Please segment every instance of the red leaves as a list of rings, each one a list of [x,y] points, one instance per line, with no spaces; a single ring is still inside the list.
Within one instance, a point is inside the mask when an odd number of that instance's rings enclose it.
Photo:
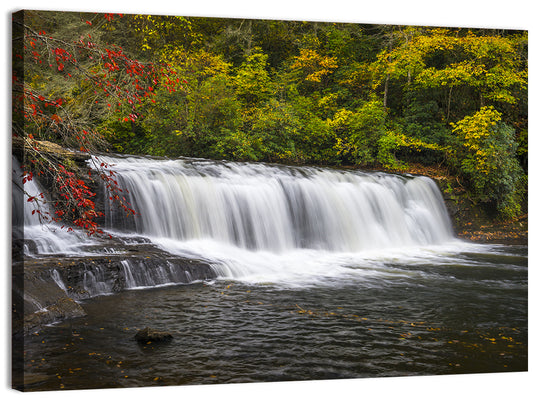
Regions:
[[[138,106],[155,103],[156,92],[162,88],[172,92],[178,90],[182,82],[177,77],[177,73],[168,65],[156,65],[131,58],[118,46],[101,46],[87,33],[77,41],[69,42],[49,36],[42,30],[37,32],[27,25],[24,31],[24,53],[13,55],[31,64],[34,76],[16,76],[16,68],[13,77],[13,106],[16,114],[25,116],[18,129],[12,131],[24,138],[27,150],[27,164],[34,172],[29,171],[24,176],[24,182],[30,181],[37,173],[54,184],[55,202],[53,221],[66,220],[86,230],[89,235],[101,233],[97,221],[102,215],[96,208],[93,200],[95,195],[87,184],[62,165],[58,165],[42,156],[42,143],[36,140],[44,138],[87,153],[93,152],[102,139],[102,135],[87,122],[93,120],[91,112],[119,112],[118,119],[128,123],[137,121],[141,117]],[[69,95],[69,104],[76,107],[67,107],[66,100],[57,97],[41,76],[52,73],[65,79],[76,79],[83,91],[78,97]],[[94,175],[101,178],[111,194],[112,199],[129,215],[135,215],[119,187],[113,171],[108,169],[108,164],[102,163]],[[123,15],[106,13],[82,22],[94,28],[113,21]],[[39,81],[40,85],[30,85],[28,79],[34,77]],[[70,113],[69,108],[81,109],[81,116]],[[43,68],[50,68],[48,72],[41,73]],[[30,202],[34,202],[40,199],[34,196]],[[74,103],[87,100],[87,104]]]
[[[102,212],[95,212],[96,205],[92,199],[96,194],[89,188],[84,180],[77,178],[73,172],[69,171],[62,165],[58,164],[57,174],[56,178],[58,195],[63,199],[55,202],[55,213],[56,217],[53,219],[57,222],[64,219],[71,220],[73,224],[85,230],[88,235],[101,234],[102,230],[100,229],[96,219],[104,215]]]
[[[32,180],[33,178],[33,172],[31,171],[27,172],[24,172],[24,176],[22,182],[24,185],[27,182]]]
[[[68,62],[75,63],[75,61],[69,52],[68,52],[63,48],[56,48],[52,50],[52,54],[55,54],[55,59],[58,71],[63,71],[65,67],[65,62]]]
[[[106,13],[105,12],[104,17],[105,19],[110,22],[110,21],[114,20],[115,15],[117,15],[121,18],[122,18],[124,14],[118,13],[120,14]]]
[[[61,163],[48,167],[48,172],[54,176],[53,191],[56,198],[54,202],[49,204],[54,208],[53,217],[47,212],[41,211],[40,204],[45,198],[44,193],[29,196],[27,202],[37,204],[33,214],[38,213],[41,223],[48,223],[52,221],[58,223],[62,221],[68,226],[67,222],[85,231],[89,236],[96,235],[104,235],[98,219],[104,216],[103,212],[99,211],[94,200],[96,195],[91,188],[89,183],[78,176]],[[93,157],[93,169],[100,171],[98,175],[104,183],[110,195],[109,199],[123,209],[127,216],[136,214],[128,202],[115,176],[112,166],[105,162],[99,162],[98,158]],[[23,166],[23,184],[33,179],[34,173]],[[67,227],[69,231],[73,231],[71,227]]]
[[[36,116],[37,114],[37,108],[36,104],[29,104],[29,107],[33,110],[32,115],[32,116]]]
[[[97,89],[102,89],[106,97],[112,96],[117,99],[117,108],[126,103],[132,105],[133,111],[136,104],[142,104],[142,99],[154,93],[154,82],[158,81],[157,77],[159,73],[153,64],[144,64],[127,56],[119,46],[102,48],[92,41],[87,41],[82,37],[78,42],[68,43],[45,36],[45,32],[40,31],[37,35],[33,31],[26,34],[28,47],[32,49],[33,59],[37,62],[50,59],[56,63],[48,63],[50,67],[62,74],[67,78],[77,75],[91,84]],[[94,67],[83,65],[77,59],[88,60],[93,63]],[[104,18],[108,21],[114,20],[115,14],[104,14]],[[130,80],[124,80],[119,84],[117,80],[118,76],[129,76]],[[112,103],[107,100],[108,108],[112,109]],[[165,85],[175,85],[167,79]],[[60,44],[54,47],[54,43]],[[92,24],[91,20],[86,23]]]

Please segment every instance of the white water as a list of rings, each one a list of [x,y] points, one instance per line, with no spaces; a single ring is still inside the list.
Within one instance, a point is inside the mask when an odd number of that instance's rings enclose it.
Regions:
[[[125,285],[127,289],[140,289],[157,286],[162,286],[172,284],[184,283],[174,265],[170,262],[162,262],[154,267],[141,262],[131,262],[128,260],[121,261],[121,266],[125,279]],[[194,281],[186,270],[184,273],[188,283]]]
[[[41,198],[40,194],[44,192],[35,178],[22,184],[22,177],[20,165],[13,156],[12,163],[13,194],[12,199],[14,236],[25,239],[24,252],[27,256],[54,254],[83,254],[83,246],[89,242],[81,232],[69,231],[64,227],[52,221],[41,223],[38,211],[50,218],[53,213],[45,197]],[[29,197],[37,197],[37,201],[28,202]]]
[[[448,255],[465,249],[465,244],[454,238],[450,221],[439,190],[431,179],[424,177],[410,177],[381,173],[348,172],[325,169],[270,166],[263,164],[221,163],[203,160],[160,160],[132,158],[98,158],[112,165],[120,186],[128,191],[131,205],[140,214],[127,225],[112,208],[107,210],[107,227],[118,232],[129,226],[131,233],[144,236],[171,253],[207,260],[221,277],[256,283],[304,284],[347,278],[390,276],[389,262],[446,261]]]
[[[453,238],[450,222],[438,189],[431,179],[423,177],[410,178],[382,173],[373,174],[353,173],[307,168],[276,167],[257,164],[216,163],[205,161],[164,161],[135,158],[115,159],[104,159],[113,165],[113,171],[119,175],[119,184],[129,192],[132,205],[141,215],[135,219],[136,233],[155,238],[169,238],[181,241],[208,239],[242,248],[282,253],[296,249],[313,249],[340,252],[358,252],[363,250],[443,243]],[[108,220],[109,228],[117,228],[112,213]]]
[[[108,204],[106,211],[106,229],[127,242],[130,234],[134,245],[140,236],[170,253],[208,262],[220,277],[254,283],[271,283],[297,286],[355,280],[391,279],[400,274],[408,277],[414,271],[402,271],[388,265],[427,263],[438,265],[457,261],[457,254],[463,251],[484,252],[490,248],[464,243],[454,238],[450,221],[439,190],[431,179],[379,173],[346,172],[336,170],[194,160],[159,160],[144,158],[101,158],[97,161],[112,164],[121,188],[126,189],[132,206],[138,213],[136,217],[125,218]],[[35,179],[24,184],[24,201],[14,201],[14,207],[24,205],[13,213],[24,216],[25,255],[29,256],[48,255],[85,255],[84,247],[95,243],[95,238],[88,239],[82,232],[68,232],[55,223],[41,225],[33,203],[27,201],[28,196],[35,196],[43,191]],[[178,265],[170,263],[151,265],[124,260],[119,267],[127,289],[184,283],[176,274]],[[100,269],[86,271],[84,288],[95,295],[113,293],[113,286]],[[18,164],[13,160],[14,179],[20,179]],[[14,198],[21,195],[20,187],[14,185]],[[42,212],[51,212],[45,201],[40,208]],[[102,246],[101,251],[113,253],[113,249]]]

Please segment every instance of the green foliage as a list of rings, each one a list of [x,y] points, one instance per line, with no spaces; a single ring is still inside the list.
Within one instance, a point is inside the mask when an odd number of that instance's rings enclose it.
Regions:
[[[285,102],[274,99],[271,99],[254,114],[249,133],[253,136],[260,137],[264,147],[264,155],[261,160],[278,162],[284,160],[292,161],[296,160],[296,150],[294,140],[298,127],[296,117],[291,106]]]
[[[448,130],[444,122],[445,116],[437,101],[434,98],[432,92],[426,93],[418,91],[406,97],[407,103],[404,110],[402,121],[404,126],[404,130],[407,135],[411,137],[420,139],[440,145],[445,143]]]
[[[375,99],[365,103],[359,108],[355,112],[344,109],[338,110],[330,124],[335,131],[337,137],[337,141],[335,145],[337,152],[344,160],[359,165],[370,165],[375,163],[379,149],[378,142],[386,133],[386,114],[382,104]]]
[[[234,82],[236,89],[235,94],[249,107],[254,107],[267,100],[272,95],[273,89],[271,79],[267,71],[267,55],[262,53],[261,49],[255,48],[253,54],[247,56],[245,61],[237,70]]]
[[[214,145],[213,148],[213,153],[216,158],[237,160],[238,161],[257,161],[261,159],[264,152],[264,148],[262,138],[250,136],[240,131],[232,131],[222,128],[221,131],[221,135]]]
[[[522,164],[524,170],[527,170],[528,154],[528,131],[529,130],[525,129],[520,131],[517,138],[517,145],[518,143],[517,151],[517,155]]]
[[[378,151],[376,158],[379,163],[387,168],[401,170],[406,169],[407,165],[403,162],[397,159],[394,154],[404,143],[401,137],[397,135],[394,131],[387,130],[384,135],[379,138],[377,144]]]
[[[523,172],[515,156],[517,146],[514,136],[514,130],[509,126],[501,121],[501,114],[492,107],[483,107],[474,115],[466,117],[453,125],[453,132],[457,135],[460,146],[449,150],[456,162],[461,173],[468,179],[476,200],[493,205],[502,217],[509,218],[517,216],[520,211],[520,205],[524,189],[524,181]]]
[[[330,105],[330,98],[320,98],[303,96],[299,95],[291,99],[292,110],[295,120],[295,124],[296,128],[293,133],[292,139],[295,144],[295,150],[298,155],[294,161],[298,161],[308,163],[320,163],[318,164],[331,163],[334,159],[334,149],[335,137],[333,132],[326,120],[322,119],[319,115],[326,112]]]
[[[36,63],[24,63],[24,74],[30,88],[48,98],[62,97],[70,114],[99,130],[116,151],[167,156],[190,156],[232,160],[376,166],[397,170],[407,169],[414,162],[452,167],[468,186],[476,200],[492,204],[504,217],[516,214],[524,187],[521,168],[527,168],[527,32],[323,23],[313,22],[133,15],[112,19],[96,14],[33,12],[28,21],[36,31],[44,29],[70,43],[89,37],[118,45],[137,59],[166,66],[150,84],[149,96],[138,99],[134,121],[127,112],[110,113],[118,101],[101,87],[97,90],[80,79],[69,79]],[[107,72],[102,64],[87,57],[78,59],[79,65],[91,65],[91,73],[102,78]],[[163,77],[170,71],[176,73],[181,85],[169,91]],[[40,138],[61,141],[50,129],[40,129]],[[133,78],[125,76],[121,84],[137,85]],[[52,108],[43,110],[53,117]],[[89,16],[93,25],[84,23]],[[516,138],[510,125],[518,132]]]

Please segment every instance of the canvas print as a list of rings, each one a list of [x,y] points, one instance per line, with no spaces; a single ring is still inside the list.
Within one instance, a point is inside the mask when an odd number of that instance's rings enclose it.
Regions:
[[[25,10],[12,14],[12,223],[12,387],[22,391],[35,391],[422,376],[479,373],[526,372],[528,362],[527,127],[528,31],[465,27],[408,26],[307,21],[121,14]]]

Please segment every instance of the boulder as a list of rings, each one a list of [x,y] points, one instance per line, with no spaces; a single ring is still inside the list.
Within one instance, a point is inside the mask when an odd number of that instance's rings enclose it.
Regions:
[[[135,337],[136,341],[142,344],[145,344],[157,342],[167,342],[172,340],[173,336],[169,332],[156,330],[149,327],[146,327],[136,333]]]

